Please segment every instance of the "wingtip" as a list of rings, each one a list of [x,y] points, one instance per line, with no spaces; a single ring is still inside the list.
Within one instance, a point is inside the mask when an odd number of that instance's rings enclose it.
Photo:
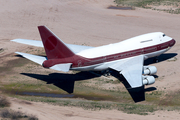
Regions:
[[[9,40],[15,42],[20,39],[12,39],[14,40]]]
[[[23,53],[19,52],[14,52],[17,54],[21,55]]]

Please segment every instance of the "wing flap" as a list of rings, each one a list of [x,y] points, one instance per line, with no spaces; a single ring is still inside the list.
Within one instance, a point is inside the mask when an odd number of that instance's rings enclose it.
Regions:
[[[131,88],[135,88],[139,87],[143,85],[142,78],[142,72],[143,68],[144,56],[142,55],[134,57],[128,59],[122,63],[119,62],[113,65],[109,66],[109,68],[113,69],[120,72],[120,74],[122,74],[127,81],[131,87]]]

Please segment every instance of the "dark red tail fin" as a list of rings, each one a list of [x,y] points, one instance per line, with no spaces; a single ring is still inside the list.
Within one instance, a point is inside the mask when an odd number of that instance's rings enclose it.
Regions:
[[[64,58],[70,57],[74,55],[73,51],[72,51],[65,45],[66,44],[62,42],[64,41],[62,41],[52,32],[46,27],[44,26],[38,26],[39,31],[41,38],[43,42],[44,48],[48,59]]]

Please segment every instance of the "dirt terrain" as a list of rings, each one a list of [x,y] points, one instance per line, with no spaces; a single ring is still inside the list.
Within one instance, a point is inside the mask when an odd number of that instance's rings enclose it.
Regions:
[[[151,64],[157,67],[158,71],[155,84],[146,87],[155,87],[159,90],[162,90],[168,92],[175,92],[179,91],[180,80],[179,82],[180,66],[179,56],[180,50],[180,45],[179,41],[180,35],[180,23],[179,21],[180,15],[161,12],[145,9],[137,8],[134,10],[121,10],[107,9],[107,7],[116,4],[111,0],[50,0],[52,1],[44,0],[32,1],[26,0],[1,0],[0,9],[0,63],[0,67],[6,64],[10,60],[18,59],[14,52],[18,51],[21,52],[26,52],[35,47],[31,47],[9,41],[18,38],[40,40],[40,36],[36,27],[40,25],[45,25],[49,28],[66,43],[91,46],[97,46],[114,43],[139,35],[151,32],[162,32],[176,40],[175,46],[167,52],[168,54],[161,57],[159,63]],[[55,106],[38,102],[27,103],[14,98],[9,98],[12,103],[11,109],[19,109],[28,113],[37,115],[40,120],[47,120],[51,119],[56,120],[62,119],[69,120],[74,119],[81,120],[113,120],[136,119],[179,119],[180,116],[179,111],[157,111],[151,115],[145,116],[124,113],[120,111],[112,110],[88,111],[81,108]],[[0,68],[0,74],[1,76],[9,74],[4,72],[4,70]],[[172,60],[163,60],[163,58],[167,58],[173,56]],[[44,69],[39,67],[40,68],[34,72],[38,72],[39,69]],[[1,80],[0,82],[6,82],[5,80]]]
[[[73,107],[66,107],[51,105],[46,103],[34,102],[30,102],[18,100],[14,98],[15,99],[11,99],[12,104],[11,108],[15,110],[22,111],[26,113],[30,113],[37,116],[41,120],[128,120],[126,119],[135,120],[143,120],[145,119],[150,120],[154,119],[159,120],[165,119],[163,120],[175,119],[173,120],[179,119],[179,112],[165,111],[158,111],[154,113],[147,116],[131,114],[127,114],[120,111],[114,110],[108,111],[110,110],[103,110],[97,111],[85,110],[81,108]]]

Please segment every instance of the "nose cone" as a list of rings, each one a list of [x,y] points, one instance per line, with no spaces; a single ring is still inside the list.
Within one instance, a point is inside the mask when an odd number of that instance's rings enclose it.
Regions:
[[[173,38],[170,42],[170,47],[174,46],[174,45],[176,42]]]

